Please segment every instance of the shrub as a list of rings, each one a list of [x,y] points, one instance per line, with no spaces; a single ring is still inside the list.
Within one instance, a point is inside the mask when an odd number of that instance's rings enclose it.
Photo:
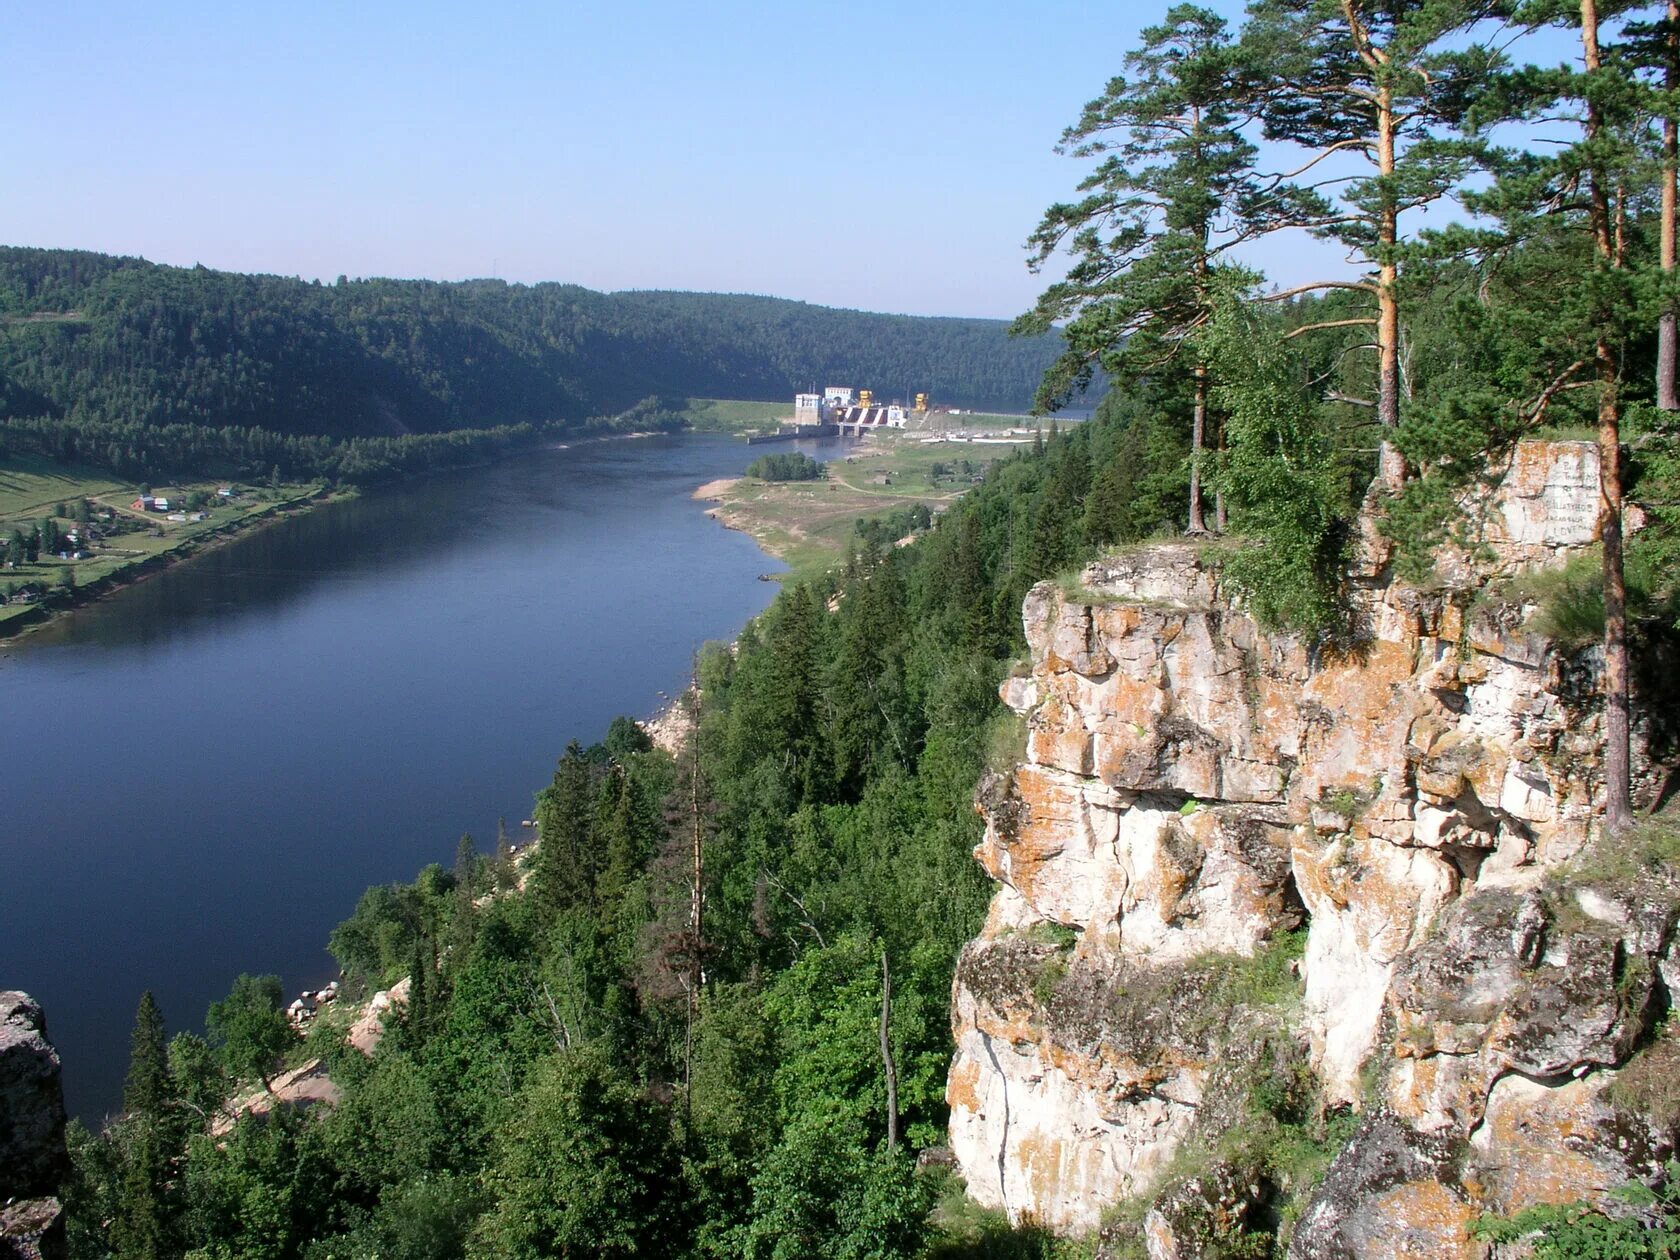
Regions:
[[[1496,1243],[1527,1242],[1534,1260],[1637,1260],[1644,1257],[1680,1257],[1680,1163],[1670,1160],[1663,1183],[1656,1190],[1633,1181],[1614,1192],[1622,1204],[1614,1216],[1581,1203],[1530,1207],[1510,1218],[1482,1217],[1472,1224],[1471,1233],[1481,1241]]]

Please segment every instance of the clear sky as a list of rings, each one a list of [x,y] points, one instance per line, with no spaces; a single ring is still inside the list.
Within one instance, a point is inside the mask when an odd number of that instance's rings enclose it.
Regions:
[[[1051,147],[1167,4],[1046,0],[828,4],[658,0],[438,3],[422,0],[265,4],[57,0],[7,6],[0,147],[0,243],[85,248],[173,263],[331,279],[339,275],[570,281],[601,289],[664,288],[766,293],[831,305],[926,314],[1012,316],[1029,307],[1044,281],[1026,272],[1022,243],[1047,203],[1070,195],[1084,167]],[[1338,256],[1324,244],[1279,238],[1259,260],[1280,284],[1318,274]],[[1241,4],[1216,0],[1209,6],[1236,18]]]

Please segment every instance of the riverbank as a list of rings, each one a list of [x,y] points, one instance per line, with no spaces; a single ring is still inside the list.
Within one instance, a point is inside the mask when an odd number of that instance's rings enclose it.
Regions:
[[[245,490],[230,498],[215,497],[204,513],[154,511],[133,507],[143,489],[94,471],[60,467],[39,459],[24,459],[0,466],[0,558],[6,535],[14,528],[33,529],[38,519],[54,518],[66,530],[74,521],[56,510],[86,499],[96,512],[124,520],[129,532],[119,535],[122,545],[101,545],[81,559],[50,556],[10,571],[0,570],[0,593],[10,587],[39,587],[39,593],[0,603],[0,643],[18,638],[51,623],[62,614],[87,605],[281,520],[360,493],[358,487],[332,487],[320,482]],[[598,443],[657,436],[649,432],[597,434],[563,441],[547,440],[505,452],[500,460],[542,449],[566,450]],[[180,505],[195,488],[213,496],[220,488],[215,482],[188,482],[155,487],[155,501]],[[463,472],[493,464],[497,459],[475,459],[448,467],[427,469],[396,478],[397,483],[414,482],[441,472]]]
[[[858,522],[921,506],[937,515],[982,480],[989,465],[1031,443],[1030,437],[994,437],[978,440],[907,431],[887,431],[844,440],[855,444],[851,453],[825,463],[823,480],[773,483],[750,477],[717,479],[695,489],[693,498],[713,504],[706,514],[727,528],[747,533],[763,549],[790,566],[783,579],[807,580],[845,558]]]
[[[15,596],[0,608],[0,642],[16,639],[48,624],[58,616],[146,580],[186,560],[209,553],[255,531],[356,492],[317,484],[233,509],[237,513],[222,520],[182,521],[158,520],[121,502],[132,493],[128,488],[87,497],[95,509],[132,519],[149,532],[139,537],[120,536],[135,546],[105,546],[78,559],[51,558],[6,572],[12,586],[57,582],[28,601]],[[164,532],[172,525],[184,526],[172,533]],[[72,584],[65,584],[58,575],[68,575]],[[18,522],[4,521],[8,530]]]

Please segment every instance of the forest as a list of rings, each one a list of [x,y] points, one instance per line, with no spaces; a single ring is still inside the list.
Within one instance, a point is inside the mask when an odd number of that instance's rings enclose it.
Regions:
[[[406,434],[586,420],[621,413],[649,394],[786,401],[798,390],[833,381],[869,383],[881,394],[926,391],[944,405],[1020,410],[1060,346],[1053,335],[1012,341],[1005,321],[870,314],[757,296],[641,291],[605,294],[566,284],[520,285],[485,279],[458,283],[342,278],[333,284],[162,265],[81,251],[0,247],[0,420],[48,418],[80,425],[259,429],[282,436],[396,438]]]
[[[1229,584],[1260,620],[1330,651],[1359,645],[1352,560],[1362,546],[1423,585],[1440,546],[1468,536],[1459,504],[1518,439],[1541,434],[1596,443],[1605,479],[1600,556],[1550,595],[1550,614],[1603,656],[1610,714],[1610,830],[1628,823],[1626,724],[1633,679],[1676,632],[1676,119],[1680,112],[1680,31],[1665,6],[1422,0],[1255,1],[1241,27],[1186,4],[1149,29],[1062,140],[1087,170],[1076,199],[1050,206],[1029,245],[1037,264],[1072,263],[1018,327],[1067,339],[1039,394],[1048,409],[1098,370],[1113,382],[1091,422],[1046,430],[940,517],[861,526],[848,563],[819,582],[792,586],[732,644],[704,649],[687,705],[695,732],[673,758],[621,720],[596,745],[569,745],[535,807],[540,842],[526,860],[462,840],[455,866],[368,892],[331,941],[353,994],[412,977],[411,999],[374,1056],[320,1044],[345,1095],[336,1109],[245,1118],[218,1138],[205,1117],[296,1049],[277,1033],[278,986],[245,976],[199,1033],[166,1034],[161,1012],[142,998],[124,1110],[102,1133],[77,1132],[69,1207],[74,1255],[134,1257],[1039,1257],[1092,1255],[1097,1240],[1057,1240],[970,1207],[941,1161],[952,967],[983,916],[990,888],[970,855],[980,824],[972,804],[984,770],[1016,760],[1024,735],[995,693],[1024,648],[1019,612],[1026,591],[1112,546],[1160,535],[1207,538]],[[1278,290],[1231,251],[1287,228],[1330,236],[1362,264],[1356,277]],[[1337,1119],[1281,1096],[1256,1102],[1255,1129],[1289,1145],[1294,1168],[1324,1170]],[[61,283],[87,294],[142,283],[103,259]],[[1523,63],[1523,33],[1572,40],[1570,65]],[[434,286],[423,293],[437,303],[513,295]],[[1377,538],[1356,535],[1362,505],[1381,523]],[[1623,502],[1638,502],[1644,528],[1623,531]],[[1261,138],[1287,154],[1275,170],[1261,162]],[[1539,1236],[1537,1256],[1574,1253]],[[36,310],[82,304],[41,294]],[[1421,213],[1450,198],[1456,215]]]

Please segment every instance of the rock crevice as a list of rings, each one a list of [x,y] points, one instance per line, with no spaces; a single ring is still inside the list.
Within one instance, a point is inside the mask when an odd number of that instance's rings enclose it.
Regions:
[[[1441,591],[1377,580],[1355,594],[1370,638],[1355,652],[1326,651],[1262,627],[1226,599],[1195,543],[1153,544],[1086,568],[1077,587],[1036,586],[1022,608],[1032,668],[1001,691],[1028,726],[1023,761],[985,785],[979,801],[988,826],[975,855],[998,886],[982,935],[965,949],[954,980],[950,1144],[977,1200],[1067,1231],[1096,1227],[1105,1206],[1136,1195],[1168,1194],[1145,1232],[1152,1255],[1186,1254],[1169,1226],[1219,1186],[1255,1181],[1228,1167],[1183,1188],[1184,1153],[1208,1145],[1211,1117],[1233,1115],[1231,1068],[1260,1045],[1297,1045],[1318,1106],[1363,1117],[1299,1221],[1292,1256],[1479,1255],[1464,1227],[1477,1213],[1601,1195],[1610,1184],[1650,1173],[1674,1149],[1674,1133],[1618,1103],[1613,1081],[1651,1038],[1679,975],[1673,955],[1680,890],[1660,875],[1596,877],[1580,865],[1602,815],[1601,712],[1597,650],[1566,654],[1524,630],[1526,610],[1473,596],[1492,578],[1562,561],[1590,540],[1578,527],[1596,496],[1596,453],[1589,443],[1525,443],[1485,508],[1477,560],[1448,558]],[[1258,1221],[1262,1194],[1232,1191],[1219,1219]]]

